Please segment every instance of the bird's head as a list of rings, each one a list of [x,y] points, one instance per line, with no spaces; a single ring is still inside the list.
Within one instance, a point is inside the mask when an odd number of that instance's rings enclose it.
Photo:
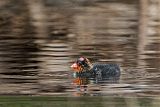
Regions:
[[[71,66],[72,69],[76,72],[81,72],[86,71],[91,69],[92,65],[88,59],[84,57],[79,57],[81,58],[78,58],[76,62],[72,65]]]

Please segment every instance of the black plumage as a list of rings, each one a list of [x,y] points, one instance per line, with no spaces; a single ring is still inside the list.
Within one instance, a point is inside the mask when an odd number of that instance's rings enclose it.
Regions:
[[[118,77],[120,77],[120,67],[116,64],[94,64],[92,69],[90,71],[94,73],[94,75],[99,77],[102,78]]]
[[[92,69],[91,70],[87,70],[82,72],[77,72],[76,75],[80,77],[93,78],[101,79],[101,80],[113,78],[119,78],[120,76],[120,67],[116,64],[94,64]]]
[[[91,64],[89,60],[86,58],[79,58],[76,63],[77,63],[77,66],[79,66],[83,69],[80,71],[75,73],[76,78],[77,77],[84,78],[94,79],[99,81],[103,80],[114,79],[119,79],[121,73],[120,68],[118,64],[100,64],[94,63],[96,64]]]

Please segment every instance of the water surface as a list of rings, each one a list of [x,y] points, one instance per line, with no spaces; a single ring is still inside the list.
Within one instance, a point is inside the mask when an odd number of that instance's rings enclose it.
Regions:
[[[7,0],[3,2],[0,0],[0,95],[37,95],[64,96],[68,97],[79,96],[99,96],[98,99],[102,96],[109,97],[105,99],[102,98],[102,103],[100,106],[111,103],[116,105],[122,105],[123,107],[134,104],[140,107],[147,107],[158,106],[160,91],[159,81],[160,73],[159,74],[160,66],[160,38],[158,28],[156,23],[160,23],[156,15],[148,16],[148,25],[139,22],[145,20],[140,14],[139,2],[136,0],[134,2],[123,0],[119,1],[113,0],[108,1],[100,0],[72,2],[70,0],[66,0],[66,2],[54,1],[50,0],[35,2],[30,0],[28,1]],[[117,81],[105,81],[100,84],[96,84],[93,82],[86,82],[87,80],[83,79],[84,84],[76,85],[72,82],[77,78],[73,77],[70,65],[80,56],[84,56],[90,59],[94,63],[116,63],[120,65],[122,69],[121,78]],[[148,8],[156,13],[153,8],[154,2]],[[43,102],[49,106],[55,105],[49,101],[51,103]],[[81,101],[77,103],[83,103],[79,106],[84,106],[86,102]],[[67,102],[62,101],[60,106],[67,103],[69,105],[69,101]],[[31,104],[30,106],[34,106],[39,104],[37,101],[35,104]],[[109,99],[111,95],[119,98],[113,98]],[[109,98],[108,102],[104,101]],[[127,103],[129,99],[129,104]],[[97,106],[92,104],[90,105]]]

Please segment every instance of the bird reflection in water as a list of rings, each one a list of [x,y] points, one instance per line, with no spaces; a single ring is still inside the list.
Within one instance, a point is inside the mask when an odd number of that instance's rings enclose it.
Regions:
[[[79,77],[75,77],[74,75],[73,84],[75,86],[76,92],[75,91],[74,96],[82,96],[91,95],[91,93],[88,93],[91,91],[90,86],[92,83],[90,79],[91,78]],[[93,89],[92,91],[94,91]]]

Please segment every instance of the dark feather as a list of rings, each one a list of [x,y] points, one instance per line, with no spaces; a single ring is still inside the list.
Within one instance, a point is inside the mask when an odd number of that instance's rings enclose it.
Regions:
[[[98,80],[103,80],[115,78],[119,78],[120,76],[120,69],[119,65],[115,64],[94,64],[92,69],[90,70],[81,72],[76,74],[77,77],[90,78],[94,78]]]

